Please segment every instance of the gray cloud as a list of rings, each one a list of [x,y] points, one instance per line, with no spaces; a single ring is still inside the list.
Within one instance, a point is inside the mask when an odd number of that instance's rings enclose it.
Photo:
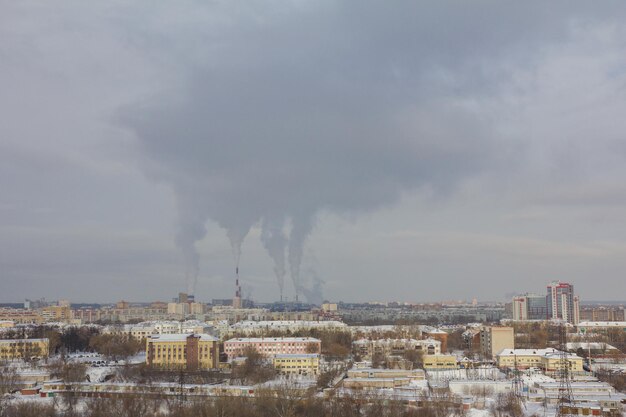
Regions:
[[[247,232],[258,227],[262,243],[271,257],[280,289],[288,268],[296,292],[307,239],[314,229],[326,234],[328,215],[352,216],[380,212],[379,231],[398,221],[407,230],[423,228],[444,234],[449,227],[482,228],[508,242],[547,241],[546,245],[518,245],[530,259],[543,250],[549,258],[551,241],[568,248],[572,237],[570,212],[587,206],[624,205],[617,185],[624,176],[623,123],[624,59],[623,5],[615,1],[593,6],[584,2],[518,3],[397,2],[391,5],[374,2],[181,2],[165,4],[111,2],[100,6],[68,1],[54,6],[0,2],[0,88],[11,93],[0,99],[0,109],[7,115],[0,127],[1,188],[9,190],[0,201],[2,222],[68,227],[101,221],[120,229],[171,222],[169,200],[160,214],[161,189],[137,177],[137,168],[156,184],[166,184],[173,192],[179,220],[173,240],[183,252],[190,291],[199,273],[202,279],[203,240],[217,241],[209,219],[227,230],[236,260]],[[417,192],[431,196],[417,211],[405,210],[396,221],[384,213]],[[517,224],[509,213],[533,211],[538,204],[541,216]],[[247,251],[242,260],[250,274],[263,263]],[[342,270],[326,281],[330,287],[340,278],[354,284],[361,280]],[[15,207],[44,207],[51,215],[37,216]],[[555,205],[566,215],[554,223]],[[449,269],[441,275],[453,281],[456,273]],[[423,212],[428,209],[438,210],[438,220]],[[495,274],[485,273],[484,281],[496,282]],[[446,241],[437,247],[445,254]],[[278,292],[265,290],[265,298]]]

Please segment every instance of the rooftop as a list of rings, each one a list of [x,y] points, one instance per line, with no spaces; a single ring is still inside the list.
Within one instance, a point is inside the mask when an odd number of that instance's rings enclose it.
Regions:
[[[273,356],[276,358],[284,359],[291,358],[309,358],[318,357],[321,355],[312,353],[310,354],[277,354]]]
[[[225,343],[233,343],[237,342],[246,343],[272,342],[321,342],[320,340],[315,338],[309,337],[263,337],[259,338],[235,338],[227,340]]]
[[[199,337],[201,341],[218,341],[218,339],[210,335],[206,334],[189,334],[186,333],[182,334],[167,334],[151,335],[148,340],[153,340],[165,342],[177,342],[184,341],[188,338],[192,336]]]
[[[497,356],[545,356],[543,355],[559,352],[553,348],[547,348],[545,349],[504,349],[497,354]]]
[[[48,338],[32,338],[30,339],[0,339],[0,343],[13,343],[20,342],[18,343],[29,342],[48,342]]]

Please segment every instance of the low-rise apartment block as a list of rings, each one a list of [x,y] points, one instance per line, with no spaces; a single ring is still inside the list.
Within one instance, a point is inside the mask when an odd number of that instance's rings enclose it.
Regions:
[[[250,348],[254,349],[262,355],[267,356],[273,356],[279,354],[294,354],[317,353],[321,353],[321,340],[309,337],[269,337],[267,338],[238,338],[227,340],[224,344],[224,351],[229,359],[245,356],[245,351]]]
[[[353,351],[364,359],[369,361],[375,355],[379,354],[385,357],[392,355],[402,355],[409,351],[414,351],[429,355],[437,355],[441,354],[441,342],[437,340],[433,339],[415,340],[417,339],[360,339],[353,342]]]
[[[49,351],[49,341],[46,337],[39,339],[6,339],[0,340],[0,360],[8,360],[40,358],[48,357]]]
[[[50,306],[42,307],[39,312],[46,322],[70,322],[72,318],[72,313],[71,309],[69,305],[52,305]]]
[[[580,321],[622,321],[626,320],[624,306],[587,306],[581,307],[580,314]]]
[[[279,374],[289,376],[293,375],[314,376],[319,374],[320,362],[320,354],[279,354],[274,356],[273,361],[273,365]]]
[[[315,329],[322,330],[346,330],[348,326],[343,322],[331,320],[320,321],[316,320],[280,320],[260,321],[244,320],[231,325],[230,332],[243,335],[263,334],[272,331],[285,332],[289,331],[292,332]]]
[[[212,334],[213,327],[203,322],[195,320],[189,320],[184,322],[174,321],[160,321],[144,322],[131,325],[123,325],[109,326],[104,329],[104,333],[112,333],[129,335],[139,340],[143,340],[152,335],[169,334]]]
[[[0,308],[0,321],[11,321],[17,324],[40,324],[44,322],[44,318],[37,312],[32,310],[22,309]]]

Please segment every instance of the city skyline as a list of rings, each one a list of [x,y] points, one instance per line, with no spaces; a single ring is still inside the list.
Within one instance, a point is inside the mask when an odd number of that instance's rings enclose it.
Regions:
[[[0,302],[20,302],[27,298],[67,299],[77,302],[112,302],[120,299],[165,300],[184,290],[202,300],[233,297],[238,277],[244,297],[264,302],[284,299],[354,301],[510,300],[510,293],[537,292],[552,280],[572,283],[582,300],[621,300],[626,292],[626,125],[624,29],[625,10],[619,2],[532,4],[519,5],[397,2],[394,6],[365,2],[210,3],[153,4],[149,2],[88,4],[65,1],[50,3],[0,2],[0,267]]]

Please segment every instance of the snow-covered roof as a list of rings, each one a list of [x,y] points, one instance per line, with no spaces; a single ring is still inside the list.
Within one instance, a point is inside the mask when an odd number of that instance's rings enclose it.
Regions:
[[[192,336],[199,337],[201,341],[218,341],[218,339],[214,337],[207,334],[189,334],[185,333],[183,334],[167,334],[151,335],[149,340],[156,340],[166,342],[170,342],[185,341],[187,338]]]
[[[315,338],[309,337],[266,337],[262,338],[235,338],[227,340],[225,343],[248,343],[271,342],[320,342],[320,340]]]
[[[497,354],[497,356],[545,356],[546,354],[558,352],[555,348],[547,348],[545,349],[504,349]]]
[[[30,339],[0,339],[0,343],[15,343],[34,342],[47,342],[50,340],[46,338],[32,338]]]
[[[560,358],[562,354],[561,352],[555,352],[551,353],[547,353],[544,355],[542,355],[546,358]],[[582,361],[582,358],[577,355],[569,353],[567,353],[564,355],[568,358],[566,359],[581,359]]]
[[[282,359],[297,358],[307,358],[318,357],[321,355],[312,353],[308,354],[304,353],[306,354],[277,354],[273,356],[276,358]]]
[[[444,331],[437,328],[429,327],[425,326],[422,330],[423,333],[434,334],[446,334],[448,333]]]

